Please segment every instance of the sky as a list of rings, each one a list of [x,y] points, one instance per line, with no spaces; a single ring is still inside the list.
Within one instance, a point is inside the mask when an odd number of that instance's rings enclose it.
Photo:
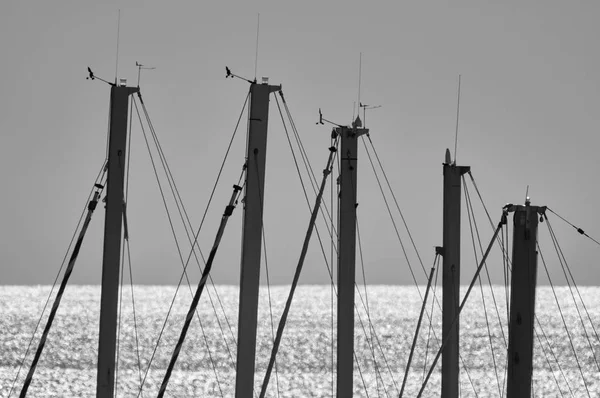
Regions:
[[[598,240],[600,233],[598,174],[600,56],[597,48],[599,3],[590,1],[388,1],[315,1],[173,2],[116,0],[99,2],[37,2],[3,1],[0,5],[0,46],[3,60],[0,78],[0,177],[3,184],[0,211],[0,284],[53,284],[88,193],[105,158],[110,86],[86,79],[88,65],[99,76],[113,81],[118,64],[118,76],[136,86],[136,61],[157,69],[142,71],[141,92],[194,228],[198,226],[249,87],[243,80],[225,79],[225,66],[248,78],[267,76],[271,84],[280,84],[317,176],[326,163],[331,127],[316,125],[319,107],[326,118],[344,125],[351,122],[358,99],[359,57],[362,52],[360,102],[382,107],[368,111],[366,123],[426,270],[432,266],[435,246],[442,245],[442,165],[446,148],[454,152],[458,75],[462,79],[456,163],[469,166],[495,224],[505,203],[523,203],[527,186],[533,205],[548,206]],[[181,263],[168,223],[136,115],[133,121],[128,219],[133,283],[176,284],[181,276]],[[271,284],[290,284],[310,216],[273,98],[271,102],[265,197],[266,256]],[[362,145],[359,155],[358,210],[363,260],[368,284],[412,284],[412,277]],[[550,213],[550,220],[578,285],[600,285],[599,245],[577,234],[575,230]],[[224,207],[244,161],[245,125],[243,120],[198,240],[205,254],[210,249]],[[100,284],[104,208],[98,206],[71,279],[74,284]],[[216,284],[239,283],[241,206],[236,207],[211,273]],[[327,270],[317,240],[313,237],[301,283],[328,284]],[[555,285],[566,284],[545,224],[540,226],[540,246]],[[470,282],[475,266],[466,210],[463,203],[462,283]],[[425,284],[425,275],[398,216],[402,240],[419,283]],[[482,244],[487,246],[492,232],[470,183]],[[488,263],[493,283],[503,283],[502,255],[496,246]],[[331,256],[325,227],[319,224],[328,261]],[[177,227],[184,259],[189,253],[181,227]],[[258,13],[260,17],[258,57],[256,61],[256,36]],[[200,272],[191,264],[189,277],[195,282]],[[540,262],[539,283],[548,283]],[[120,12],[118,63],[117,54],[117,20]]]

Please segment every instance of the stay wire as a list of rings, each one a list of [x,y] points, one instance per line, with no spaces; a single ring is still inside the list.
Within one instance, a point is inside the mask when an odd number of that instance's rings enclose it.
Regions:
[[[303,179],[300,170],[299,164],[295,153],[293,147],[286,124],[285,124],[282,111],[276,96],[275,95],[276,102],[282,121],[287,140],[289,145],[294,162],[297,174],[298,175],[303,192],[309,211],[311,210],[311,203],[307,193],[306,187]],[[329,276],[333,281],[333,274],[328,261],[326,252],[319,232],[319,228],[315,225],[315,232],[317,236],[326,267],[328,271]]]
[[[87,197],[74,231],[69,242],[62,261],[44,305],[33,332],[28,344],[26,351],[19,365],[8,395],[9,398],[13,392],[21,370],[30,351],[34,339],[42,320],[59,278],[64,267],[73,244],[76,238],[83,220],[87,211],[88,205],[94,193],[94,186],[102,182],[106,173],[106,167],[108,160],[106,157],[94,181],[94,185],[90,190]]]
[[[584,386],[586,390],[588,397],[591,397],[579,360],[577,354],[571,335],[565,319],[557,296],[545,261],[539,243],[535,242],[541,259],[548,278],[549,283],[551,287],[564,328],[567,335],[570,346],[572,351],[579,371],[583,381]]]
[[[204,264],[207,264],[203,254],[197,242],[194,243],[191,237],[193,234],[193,228],[186,209],[165,156],[145,106],[142,102],[143,109],[146,116],[147,122],[150,128],[164,168],[171,188],[176,205],[183,223],[185,232],[192,249],[192,253],[196,261],[199,271],[202,272],[202,268],[194,247],[197,247]],[[208,297],[224,341],[231,361],[233,364],[233,357],[227,341],[225,338],[220,318],[215,306],[210,290],[207,290]],[[235,339],[232,328],[213,281],[212,276],[209,275],[209,280],[219,303],[224,317],[234,341]]]
[[[182,347],[185,341],[186,335],[193,319],[194,314],[198,315],[197,308],[208,279],[209,274],[212,268],[216,254],[222,238],[228,221],[235,208],[238,203],[238,199],[242,188],[238,184],[233,186],[233,191],[223,214],[206,264],[190,305],[182,328],[177,342],[170,359],[169,364],[159,390],[157,397],[162,398],[166,391],[170,377],[175,366]],[[213,362],[213,369],[216,376],[218,376]],[[223,393],[217,378],[221,394]]]
[[[124,270],[126,247],[125,242],[128,242],[128,229],[126,213],[126,205],[128,196],[129,184],[131,145],[133,113],[133,105],[130,101],[128,105],[129,109],[128,122],[129,120],[129,127],[127,133],[127,152],[125,170],[125,187],[122,208],[123,213],[122,222],[124,225],[124,231],[122,242],[120,265],[119,293],[118,306],[118,316],[117,325],[116,348],[115,375],[114,392],[116,397],[118,393],[119,371],[118,373],[120,358],[120,342],[122,319],[123,286],[124,282]],[[129,267],[131,270],[131,265],[129,262]]]
[[[362,142],[366,152],[373,171],[381,193],[387,210],[394,229],[399,242],[413,280],[418,291],[420,297],[422,301],[423,297],[418,286],[418,283],[409,258],[405,247],[400,236],[400,234],[386,197],[379,177],[376,170],[369,151],[364,139],[363,137]],[[427,272],[423,265],[423,271],[427,277]],[[367,137],[370,139],[367,133]],[[402,217],[403,221],[405,219]],[[384,174],[385,177],[385,171]],[[387,182],[387,176],[386,179]]]
[[[581,320],[582,318],[577,305],[571,286],[569,282],[569,276],[574,286],[582,306],[596,338],[596,341],[600,343],[600,339],[597,332],[588,310],[582,297],[574,277],[569,266],[565,256],[559,244],[553,229],[550,222],[546,216],[545,218],[549,229],[554,242],[556,242],[555,246],[560,254],[558,259],[562,258],[561,264],[563,269],[563,272],[567,281],[568,285],[579,315]],[[598,368],[598,363],[594,354],[594,360]],[[587,332],[584,325],[584,331],[586,331],[586,335],[589,343],[589,337],[587,336]],[[583,326],[583,320],[582,323]],[[591,341],[590,344],[591,347]]]
[[[296,126],[282,91],[280,91],[280,95],[293,133],[301,155],[308,176],[315,196],[317,192],[318,182],[316,175],[308,157],[307,152],[302,142],[300,135],[297,130]],[[330,211],[325,203],[320,210],[322,216],[329,234],[331,237],[338,236],[334,225],[332,225],[330,230],[327,217],[331,218],[333,209]],[[335,249],[337,253],[337,248],[335,248]]]
[[[364,264],[364,258],[363,254],[362,243],[360,232],[358,214],[356,220],[356,229],[359,252],[359,255],[363,280],[364,297],[364,304],[368,321],[370,334],[369,341],[370,339],[369,346],[370,346],[373,359],[373,362],[375,369],[376,390],[378,395],[380,390],[379,381],[381,379],[386,397],[388,396],[383,379],[379,370],[378,363],[376,358],[375,349],[373,348],[374,332],[374,328],[371,320],[369,304],[368,299],[368,294],[366,276]],[[360,291],[357,287],[357,290],[360,295]]]
[[[198,236],[203,225],[214,196],[215,191],[219,181],[238,129],[247,104],[250,97],[250,91],[248,91],[235,126],[234,131],[230,140],[214,184],[198,230],[195,235],[192,247],[198,246],[200,254],[204,262],[205,262],[202,251],[199,247],[197,241]],[[220,307],[226,322],[234,343],[237,345],[236,339],[233,330],[226,313],[222,302],[211,276],[208,276],[217,298]],[[231,362],[233,363],[232,354],[226,339],[224,339],[225,343]],[[193,228],[184,207],[184,212],[190,228],[191,230]],[[219,316],[216,317],[220,330],[223,330]],[[209,292],[209,298],[214,311],[214,305],[211,296]],[[195,251],[193,253],[196,258],[200,271],[202,271],[195,253]],[[182,202],[178,191],[176,191],[180,201]],[[151,126],[151,122],[149,119],[149,123]],[[169,173],[170,175],[170,169],[168,169]],[[161,147],[158,148],[162,151]],[[192,252],[190,252],[191,257]]]
[[[496,362],[496,358],[490,325],[488,317],[487,309],[481,276],[479,276],[478,279],[482,301],[485,320],[493,364],[499,395],[501,398],[503,395],[502,388],[498,374],[498,368]],[[474,216],[473,209],[468,190],[463,178],[463,188],[465,195],[466,206],[473,251],[475,260],[478,264],[478,256],[473,225],[474,223]],[[481,241],[477,230],[477,236],[481,252],[483,249],[481,246]],[[484,267],[487,272],[487,263]],[[490,290],[491,288],[491,280],[490,282]],[[502,328],[501,323],[499,328]],[[488,277],[489,279],[489,272]]]
[[[490,290],[494,307],[501,333],[504,343],[505,348],[509,347],[507,341],[503,328],[498,305],[493,288],[491,277],[489,272],[489,268],[486,263],[484,266],[484,269],[486,273],[487,280]],[[468,190],[464,176],[462,176],[463,185],[465,193],[465,198],[472,217],[474,230],[477,237],[478,244],[480,253],[484,254],[483,253],[483,247],[481,241],[481,237],[477,223],[475,217],[474,209],[469,190]],[[481,287],[482,298],[483,296],[483,287],[479,286]],[[487,310],[486,313],[486,323],[488,322],[487,317]],[[474,246],[474,253],[476,250]],[[480,283],[481,286],[481,280]]]
[[[254,152],[255,162],[254,160],[257,183],[260,202],[260,210],[261,230],[263,245],[265,264],[265,268],[267,287],[270,321],[272,339],[272,343],[275,344],[275,335],[273,319],[273,314],[272,301],[270,287],[270,282],[268,265],[267,254],[266,240],[263,215],[264,217],[264,194],[261,189],[261,185],[265,182],[263,181],[261,184],[259,171],[258,167],[257,154],[258,153]],[[274,362],[276,381],[276,386],[277,396],[280,397],[280,390],[278,369],[276,357],[275,356]]]
[[[406,221],[402,212],[399,205],[386,173],[379,156],[375,148],[369,133],[367,137],[370,143],[374,153],[387,185],[404,225],[412,245],[419,262],[424,272],[425,276],[428,276],[426,271],[422,260]]]
[[[597,240],[588,235],[584,230],[576,226],[572,223],[567,220],[560,215],[558,214],[548,207],[547,208],[547,209],[565,222],[571,226],[580,234],[585,236],[600,246],[600,242]]]
[[[19,397],[24,398],[32,381],[38,362],[43,352],[49,333],[62,299],[66,287],[75,265],[86,233],[92,218],[93,213],[104,188],[100,185],[94,193],[93,197],[89,203],[85,218],[64,274],[55,298],[43,331],[39,341],[37,350],[31,363],[22,388]]]
[[[131,291],[132,309],[134,324],[134,333],[136,348],[136,356],[138,368],[138,375],[140,386],[142,382],[142,371],[137,320],[134,289],[133,274],[131,261],[129,227],[126,224],[127,230],[126,228],[127,233],[125,236],[125,242],[127,253],[128,265]],[[130,170],[132,139],[133,104],[131,102],[130,107],[129,122],[130,120],[127,161],[127,169],[125,191],[125,199],[123,207],[124,217],[124,222],[127,223],[127,219],[126,215],[129,196]],[[143,391],[140,396],[143,398]]]
[[[498,225],[482,259],[472,280],[463,298],[459,307],[458,312],[454,318],[450,328],[451,329],[453,328],[455,323],[458,319],[474,285],[486,260],[501,229],[504,224],[506,224],[506,209],[503,209],[503,212],[501,220]],[[421,397],[427,382],[434,369],[443,350],[449,339],[450,335],[447,335],[444,339],[440,347],[431,367],[419,392],[417,398]]]
[[[582,316],[573,291],[569,277],[570,276],[577,291],[579,293],[578,289],[563,252],[558,242],[558,240],[552,227],[549,220],[545,218],[551,237],[553,243],[564,275],[574,304],[586,339],[590,348],[590,351],[600,374],[600,367],[594,353],[594,348],[589,336],[584,320],[583,316]],[[595,329],[580,294],[579,296],[582,304],[595,333]],[[569,275],[567,274],[567,269],[569,270]],[[597,333],[595,338],[598,338]]]
[[[370,152],[363,137],[363,145],[367,154],[385,203],[388,212],[406,260],[417,291],[421,300],[423,300],[423,296],[421,292],[413,270],[406,250],[401,238],[395,221],[393,217],[379,177],[371,157]],[[367,134],[367,138],[368,138],[385,180],[391,193],[397,209],[400,215],[409,236],[411,242],[425,275],[427,277],[427,271],[426,271],[407,224],[394,193],[378,155],[375,149],[369,134]],[[460,356],[461,362],[467,374],[469,373],[461,354]],[[433,296],[433,302],[439,303],[434,291]],[[426,316],[431,323],[431,318],[428,312],[426,310]],[[434,337],[437,341],[437,336],[433,330]]]
[[[292,302],[295,291],[300,277],[312,232],[316,227],[315,223],[328,175],[331,171],[332,163],[337,152],[331,147],[326,167],[324,170],[323,180],[312,211],[308,228],[303,243],[299,259],[294,274],[287,300],[279,322],[276,335],[273,342],[273,346],[261,388],[260,393],[260,398],[265,396],[273,366],[276,362],[276,358]]]
[[[427,361],[429,353],[429,348],[431,340],[431,336],[433,328],[433,320],[435,308],[435,303],[432,299],[431,308],[431,316],[429,319],[427,339],[426,338],[425,356],[423,362],[422,383],[424,382],[427,371]],[[435,279],[433,286],[433,294],[434,296],[437,288],[438,277],[439,275],[439,256],[438,261],[435,265],[436,268]]]
[[[560,372],[571,394],[571,396],[574,396],[573,392],[569,383],[569,381],[564,372],[557,357],[543,328],[541,323],[536,314],[535,319],[536,323],[537,322],[539,329],[543,336],[551,354],[554,360],[557,365]],[[537,335],[537,331],[534,327],[534,330]]]
[[[429,293],[434,275],[436,271],[436,264],[439,263],[439,253],[436,253],[429,276],[426,290],[425,295],[418,320],[409,355],[406,366],[402,384],[398,397],[402,398],[408,377],[410,367],[415,350],[423,315],[426,309],[428,293]]]
[[[370,330],[375,330],[370,320],[369,311],[365,308],[365,304],[360,293],[360,290],[355,281],[354,286],[360,298],[364,308],[367,313]],[[364,334],[368,341],[367,332],[357,307],[356,304],[354,305],[356,314]],[[390,373],[391,379],[397,391],[398,389],[396,381],[395,381],[391,372],[391,369],[388,364],[388,370]],[[356,194],[357,192],[356,187],[352,186],[351,188],[351,192]],[[350,173],[354,173],[355,168],[351,165],[349,169]],[[380,343],[379,348],[385,359],[385,355],[382,348]],[[354,353],[357,366],[359,366],[357,357],[356,352]],[[357,196],[354,197],[354,202],[357,206],[358,200]],[[355,178],[350,178],[352,184]],[[363,384],[366,390],[366,386],[363,379]],[[378,340],[376,332],[375,336]],[[386,364],[387,366],[387,359]],[[387,390],[386,393],[387,396]]]
[[[202,268],[195,250],[197,246],[203,262],[206,263],[202,251],[197,243],[192,240],[193,228],[186,209],[169,166],[167,160],[144,103],[141,104],[156,147],[162,165],[164,170],[181,220],[189,243],[192,247],[190,254],[194,256],[198,268],[202,273]],[[233,367],[233,357],[226,338],[223,329],[217,310],[209,290],[207,290],[208,297],[216,319],[232,365]],[[208,338],[205,333],[204,328],[199,318],[199,320],[206,346],[209,351]],[[218,300],[221,302],[218,292],[215,287],[212,277],[209,274],[209,279]],[[228,325],[230,325],[224,309],[221,307],[223,313]],[[193,298],[192,289],[188,280],[189,291]],[[187,268],[190,258],[188,257],[184,268]],[[233,336],[232,330],[230,326],[230,332]],[[208,356],[212,358],[210,351]]]
[[[561,395],[561,397],[564,396],[558,380],[555,375],[553,370],[549,359],[543,344],[537,332],[536,328],[534,328],[534,333],[538,341],[538,343],[544,355],[548,368],[549,368],[555,382],[557,388]]]
[[[334,398],[335,386],[335,375],[334,371],[335,355],[334,339],[335,321],[335,314],[334,309],[335,305],[334,294],[335,291],[334,276],[333,273],[330,280],[330,310],[331,318],[330,331],[330,343],[331,375],[331,397]],[[334,211],[334,191],[336,192],[335,198],[337,198],[339,194],[339,185],[334,185],[334,174],[330,172],[330,196],[331,210],[330,217],[331,231],[334,227],[333,213]],[[332,265],[335,261],[334,252],[335,252],[334,248],[335,244],[333,235],[331,235],[330,246],[330,260]],[[337,137],[335,139],[332,135],[330,142],[332,147],[336,147],[335,144]],[[338,165],[338,171],[337,175],[339,175],[339,158],[338,156],[335,163]],[[334,190],[334,186],[338,189]]]
[[[175,242],[176,246],[183,268],[183,272],[176,289],[173,299],[171,303],[161,330],[157,339],[157,341],[145,372],[138,396],[140,395],[144,385],[153,360],[157,350],[169,317],[171,312],[180,286],[184,276],[185,276],[188,286],[191,292],[191,285],[186,271],[187,265],[192,254],[193,248],[190,252],[187,262],[184,261],[180,246],[175,232],[174,227],[160,180],[158,173],[145,130],[141,122],[141,116],[134,98],[133,102],[141,125],[144,138],[149,154],[152,165],[168,219]],[[196,313],[204,336],[205,336],[205,343],[209,352],[209,358],[212,358],[206,337],[204,333],[203,326],[198,314]],[[217,369],[213,361],[212,363],[213,369]]]

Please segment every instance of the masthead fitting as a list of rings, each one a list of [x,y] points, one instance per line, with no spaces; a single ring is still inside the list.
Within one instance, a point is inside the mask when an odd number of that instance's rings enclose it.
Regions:
[[[445,154],[445,164],[450,165],[452,163],[450,151],[447,147]]]

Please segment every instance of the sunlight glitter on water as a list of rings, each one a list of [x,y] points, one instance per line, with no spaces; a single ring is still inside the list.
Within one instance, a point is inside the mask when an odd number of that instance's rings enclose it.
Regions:
[[[372,337],[364,309],[357,312],[355,350],[359,359],[355,367],[355,396],[368,396],[398,395],[421,304],[419,295],[414,287],[392,286],[374,286],[368,288],[370,316],[377,338]],[[73,286],[68,288],[29,392],[30,396],[41,397],[64,396],[95,397],[99,286]],[[301,286],[296,294],[278,357],[277,366],[269,385],[269,396],[276,396],[277,388],[283,397],[324,397],[332,395],[331,299],[329,286]],[[202,299],[197,319],[193,322],[168,389],[169,396],[232,396],[234,392],[238,288],[229,286],[217,286],[218,300],[213,289]],[[506,323],[506,308],[500,303],[505,295],[504,287],[498,286],[493,289],[500,306],[494,309],[489,288],[484,291],[494,351],[492,356],[481,294],[474,292],[461,317],[461,357],[465,365],[461,371],[462,397],[499,395],[499,384],[504,386],[506,324],[500,329],[498,317]],[[117,381],[118,397],[136,396],[174,292],[174,286],[135,286],[136,318],[134,323],[130,292],[124,293]],[[588,395],[549,287],[538,289],[537,305],[540,339],[549,342],[555,355],[561,362],[560,369],[550,354],[546,342],[547,360],[538,340],[535,347],[534,389],[537,396],[554,396],[563,394]],[[51,287],[0,286],[0,397],[8,395],[49,291]],[[155,394],[162,379],[191,298],[187,289],[178,295],[144,385],[144,396]],[[599,372],[567,287],[557,290],[588,388],[594,394],[600,394]],[[404,396],[415,396],[421,385],[424,369],[430,365],[439,344],[434,336],[439,336],[442,321],[437,307],[434,312],[432,330],[427,351],[428,327],[423,325]],[[272,335],[266,287],[261,291],[255,384],[259,391],[270,354]],[[597,331],[600,326],[600,289],[579,288]],[[289,286],[271,287],[275,329],[289,290]],[[439,396],[439,367],[433,374],[423,396]],[[12,397],[17,396],[28,369],[21,369]],[[600,345],[593,334],[591,340],[596,357],[600,357]],[[32,347],[24,364],[28,366],[33,356]],[[38,330],[34,344],[42,333]],[[217,310],[215,316],[210,298]]]

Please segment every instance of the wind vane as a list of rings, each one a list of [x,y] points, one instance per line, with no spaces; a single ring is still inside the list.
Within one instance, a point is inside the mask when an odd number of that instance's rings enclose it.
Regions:
[[[137,85],[139,89],[140,83],[141,71],[142,69],[147,70],[153,70],[157,68],[155,67],[149,67],[137,62],[136,60],[136,65],[138,68],[138,83]]]

